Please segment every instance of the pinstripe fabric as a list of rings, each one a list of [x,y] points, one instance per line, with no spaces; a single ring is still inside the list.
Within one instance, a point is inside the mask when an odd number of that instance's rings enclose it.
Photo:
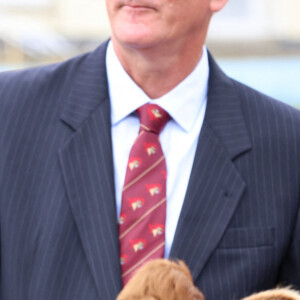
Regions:
[[[1,300],[100,299],[113,300],[122,286],[119,263],[118,234],[115,206],[110,129],[110,113],[105,66],[106,43],[95,51],[60,64],[30,70],[0,74],[0,150]],[[300,114],[296,110],[269,98],[226,77],[210,57],[210,79],[207,111],[200,137],[190,181],[171,252],[172,257],[184,259],[192,270],[193,277],[208,299],[231,299],[241,297],[252,292],[272,287],[279,282],[288,282],[300,288],[300,215],[299,211],[300,187]]]

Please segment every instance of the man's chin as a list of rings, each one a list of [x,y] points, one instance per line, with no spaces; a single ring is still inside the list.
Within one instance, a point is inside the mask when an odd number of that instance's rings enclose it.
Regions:
[[[151,32],[143,30],[127,30],[123,28],[116,34],[115,35],[115,39],[112,40],[116,42],[122,46],[139,49],[148,48],[153,46],[157,44],[158,42],[158,37],[154,37],[156,36]]]

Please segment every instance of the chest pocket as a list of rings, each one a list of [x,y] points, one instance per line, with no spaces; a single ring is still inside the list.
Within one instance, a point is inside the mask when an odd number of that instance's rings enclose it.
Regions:
[[[262,247],[273,246],[275,237],[275,228],[269,227],[259,227],[255,228],[249,227],[251,228],[228,228],[225,232],[218,246],[218,249],[226,249],[243,248]]]

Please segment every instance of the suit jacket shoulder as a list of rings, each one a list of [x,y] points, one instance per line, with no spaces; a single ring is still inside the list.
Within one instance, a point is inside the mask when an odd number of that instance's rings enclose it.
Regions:
[[[36,67],[22,70],[8,71],[0,73],[0,104],[2,108],[1,110],[6,117],[9,112],[14,113],[14,109],[26,109],[33,102],[37,103],[45,101],[44,105],[50,104],[49,101],[53,101],[62,100],[66,95],[70,86],[74,80],[75,75],[82,62],[86,59],[87,54],[85,54],[61,63],[50,65]],[[60,95],[60,97],[52,97],[55,95]]]
[[[289,137],[300,139],[300,131],[298,130],[300,123],[300,111],[297,109],[291,106],[266,95],[242,83],[227,76],[219,68],[211,56],[209,54],[211,75],[209,83],[209,93],[208,97],[214,98],[223,94],[224,96],[221,101],[212,101],[215,109],[218,104],[221,111],[223,107],[225,111],[230,108],[234,109],[230,114],[241,114],[245,121],[248,133],[252,136],[252,142],[258,133],[261,135],[266,134],[266,135],[280,138],[284,140]],[[208,103],[208,113],[210,113],[209,106],[212,104]],[[235,106],[227,103],[234,102]]]
[[[61,122],[56,122],[61,118],[70,128],[74,125],[76,120],[78,127],[82,122],[101,102],[101,94],[106,97],[106,88],[102,88],[106,83],[105,55],[106,49],[106,42],[93,52],[84,54],[60,63],[21,70],[4,72],[0,73],[0,126],[2,129],[0,133],[0,144],[2,148],[12,143],[11,140],[15,144],[20,137],[24,141],[37,137],[37,131],[46,133],[52,129],[60,130]]]

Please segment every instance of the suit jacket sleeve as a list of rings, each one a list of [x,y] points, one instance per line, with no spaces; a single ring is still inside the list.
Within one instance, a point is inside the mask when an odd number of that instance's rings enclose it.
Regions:
[[[300,209],[299,207],[298,212],[293,237],[292,237],[290,246],[284,259],[284,260],[281,271],[279,281],[280,282],[284,284],[290,285],[292,284],[295,288],[299,289],[300,287]]]

